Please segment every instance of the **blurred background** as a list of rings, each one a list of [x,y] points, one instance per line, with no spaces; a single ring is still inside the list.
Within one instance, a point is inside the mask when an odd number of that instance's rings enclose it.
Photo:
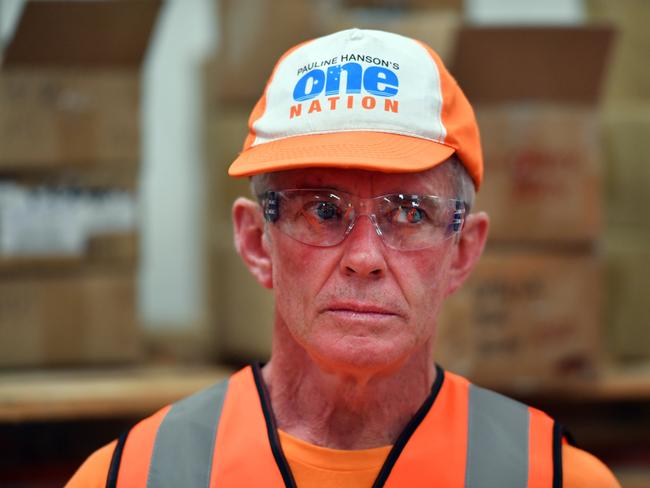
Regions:
[[[467,286],[448,301],[440,321],[436,360],[448,369],[546,410],[569,428],[579,445],[606,460],[627,487],[650,487],[650,81],[650,2],[641,0],[191,0],[0,0],[0,487],[60,487],[90,453],[157,408],[219,380],[248,361],[269,358],[273,297],[250,277],[234,251],[229,213],[234,197],[248,194],[248,181],[227,178],[227,167],[242,147],[248,116],[278,56],[297,42],[352,26],[388,30],[424,40],[438,51],[473,103],[481,127],[487,175],[476,206],[492,216],[489,248]]]

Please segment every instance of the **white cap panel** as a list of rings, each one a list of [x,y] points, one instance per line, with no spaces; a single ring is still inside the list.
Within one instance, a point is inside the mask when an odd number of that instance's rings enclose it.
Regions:
[[[253,146],[292,136],[347,131],[366,131],[389,132],[419,137],[443,143],[447,132],[441,119],[442,97],[439,71],[433,59],[424,47],[414,40],[395,34],[379,31],[350,29],[311,41],[294,50],[280,62],[266,92],[266,110],[253,126],[256,136]]]

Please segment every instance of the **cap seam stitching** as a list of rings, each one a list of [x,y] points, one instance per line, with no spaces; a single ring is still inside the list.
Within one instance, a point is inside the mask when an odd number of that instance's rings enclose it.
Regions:
[[[341,133],[362,132],[385,133],[412,137],[444,145],[456,149],[455,147],[448,143],[440,140],[413,133],[388,129],[377,129],[355,128],[349,129],[337,129],[308,132],[304,132],[282,136],[271,139],[251,145],[247,150],[249,150],[262,145],[296,137],[299,137],[313,135],[320,135]]]

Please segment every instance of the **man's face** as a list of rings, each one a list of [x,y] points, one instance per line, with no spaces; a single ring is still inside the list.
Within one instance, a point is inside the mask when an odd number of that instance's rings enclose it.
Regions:
[[[377,370],[400,366],[414,351],[431,347],[436,326],[436,318],[442,302],[448,291],[448,274],[455,244],[453,237],[426,249],[414,251],[399,251],[386,246],[367,217],[361,216],[348,236],[340,244],[330,247],[316,247],[301,243],[279,231],[275,225],[269,223],[266,243],[271,257],[273,285],[276,301],[276,319],[315,361],[335,367]],[[277,190],[301,188],[325,188],[339,190],[365,198],[392,193],[427,194],[450,196],[447,182],[438,181],[440,173],[391,174],[352,170],[313,169],[284,172],[274,178],[272,186]]]

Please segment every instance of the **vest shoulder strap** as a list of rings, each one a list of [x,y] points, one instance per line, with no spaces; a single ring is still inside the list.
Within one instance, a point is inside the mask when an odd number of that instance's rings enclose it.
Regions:
[[[528,444],[529,414],[527,406],[499,394],[473,385],[469,386],[468,432],[465,488],[471,488],[480,486],[519,487],[527,487],[528,463]]]
[[[113,456],[106,486],[110,488],[127,485],[118,484],[118,473],[124,472],[124,462],[143,463],[148,464],[146,486],[165,487],[192,486],[209,486],[215,440],[218,425],[229,382],[226,380],[190,396],[172,405],[163,417],[156,432],[151,458],[129,456],[127,461],[122,461],[122,452],[128,444],[128,436],[132,435],[140,424],[136,425],[130,432],[120,437]]]
[[[542,488],[562,488],[561,430],[555,422],[543,412],[495,392],[470,384],[469,395],[467,454],[465,488],[488,486]]]
[[[438,372],[443,381],[437,396],[408,438],[398,440],[392,450],[399,449],[397,458],[389,473],[379,476],[374,486],[390,488],[436,486],[447,488],[561,488],[561,451],[554,449],[555,428],[553,420],[542,412],[495,392],[474,385],[466,379],[449,372]]]

